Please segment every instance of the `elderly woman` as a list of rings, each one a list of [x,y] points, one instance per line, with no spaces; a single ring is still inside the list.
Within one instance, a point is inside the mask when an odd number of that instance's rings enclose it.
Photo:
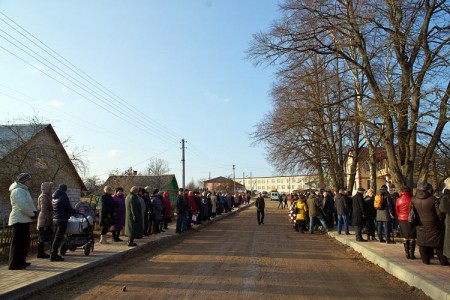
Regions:
[[[445,232],[444,243],[443,254],[448,258],[450,258],[450,177],[444,181],[445,185],[442,198],[440,200],[439,209],[441,212],[446,214],[445,225]]]
[[[120,232],[123,228],[125,224],[125,213],[126,215],[125,202],[124,189],[121,187],[117,187],[115,193],[113,197],[114,200],[116,205],[116,224],[112,225],[110,229],[112,233],[114,243],[115,242],[122,242],[122,239],[120,239]]]
[[[53,232],[53,216],[52,195],[51,191],[53,184],[52,182],[43,182],[41,185],[41,193],[38,198],[37,204],[37,208],[39,212],[37,223],[37,228],[39,233],[39,237],[38,250],[37,258],[48,258],[51,256],[45,253],[45,242],[49,242],[52,240]]]
[[[417,216],[417,222],[416,226],[417,236],[417,244],[418,244],[422,262],[425,264],[430,264],[430,260],[435,249],[441,265],[448,265],[448,260],[443,254],[443,242],[444,232],[437,200],[433,195],[433,190],[432,185],[426,182],[422,182],[417,185],[417,191],[415,196],[412,200],[413,208]]]
[[[104,186],[104,193],[101,198],[101,202],[102,204],[100,212],[100,226],[102,226],[101,236],[100,243],[103,244],[110,244],[107,240],[107,233],[110,227],[116,223],[116,204],[112,196],[112,188],[109,186]]]
[[[134,239],[142,238],[143,231],[143,227],[142,208],[138,197],[139,187],[133,186],[130,191],[130,192],[126,197],[125,203],[126,207],[125,230],[125,235],[128,236],[128,245],[130,248],[138,245],[134,243]]]

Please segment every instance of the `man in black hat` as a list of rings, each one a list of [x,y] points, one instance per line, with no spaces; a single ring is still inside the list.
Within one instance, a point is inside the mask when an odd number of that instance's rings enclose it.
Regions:
[[[352,224],[355,228],[356,237],[356,241],[364,242],[366,241],[362,236],[362,228],[365,224],[366,220],[366,216],[367,214],[363,195],[365,191],[365,189],[361,187],[357,188],[357,193],[353,196],[352,203]]]

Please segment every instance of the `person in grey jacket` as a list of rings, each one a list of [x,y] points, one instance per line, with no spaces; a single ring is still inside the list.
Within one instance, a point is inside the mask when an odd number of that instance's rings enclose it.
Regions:
[[[377,231],[379,239],[379,242],[383,243],[385,242],[388,244],[392,244],[396,243],[391,239],[391,233],[392,221],[394,218],[394,209],[392,205],[392,201],[388,192],[387,191],[387,185],[382,185],[378,193],[383,196],[382,209],[377,209],[376,211]],[[385,238],[383,240],[383,232]]]
[[[45,253],[45,242],[50,242],[53,234],[53,208],[52,204],[51,191],[53,184],[52,182],[43,182],[41,185],[41,193],[38,198],[37,207],[39,212],[37,220],[37,227],[39,234],[38,251],[37,258],[49,258],[50,256]]]
[[[335,202],[338,220],[337,221],[337,228],[338,234],[341,234],[342,226],[343,225],[344,226],[345,234],[347,235],[351,234],[349,233],[348,218],[347,219],[348,211],[348,205],[347,196],[344,190],[340,189],[335,195]]]
[[[29,189],[32,182],[30,174],[26,173],[20,173],[17,177],[15,182],[9,187],[11,204],[12,208],[9,218],[8,225],[13,227],[13,232],[10,246],[9,261],[9,270],[18,270],[23,269],[30,265],[26,260],[29,248],[30,240],[30,224],[37,215],[37,211],[34,205]]]

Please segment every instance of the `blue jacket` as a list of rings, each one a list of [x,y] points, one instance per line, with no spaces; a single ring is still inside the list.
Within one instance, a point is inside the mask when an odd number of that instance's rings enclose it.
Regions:
[[[67,221],[70,217],[72,215],[76,213],[76,212],[72,207],[70,203],[69,199],[66,193],[60,190],[56,190],[53,194],[52,196],[53,216],[53,220],[56,221]]]

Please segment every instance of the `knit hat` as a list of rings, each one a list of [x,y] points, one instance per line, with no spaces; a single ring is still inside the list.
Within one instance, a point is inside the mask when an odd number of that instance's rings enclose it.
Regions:
[[[58,190],[63,191],[61,192],[66,192],[67,190],[67,185],[65,184],[60,184],[58,188]]]
[[[24,183],[29,180],[31,180],[31,177],[29,173],[21,173],[16,177],[16,181],[23,184]]]

